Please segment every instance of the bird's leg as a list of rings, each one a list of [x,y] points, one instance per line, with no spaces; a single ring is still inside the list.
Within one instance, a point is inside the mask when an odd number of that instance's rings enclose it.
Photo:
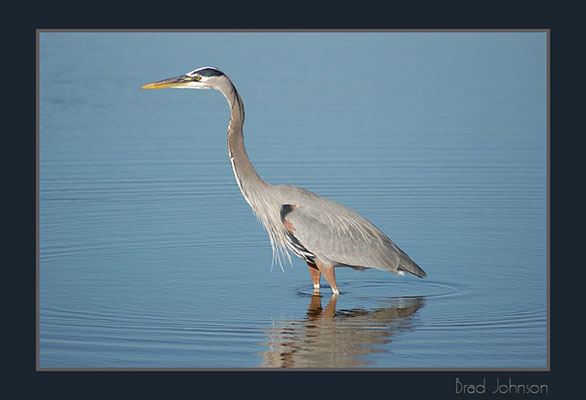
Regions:
[[[314,293],[319,293],[320,287],[320,271],[316,265],[308,261],[307,263],[308,267],[311,277],[313,283]]]
[[[334,267],[333,265],[327,265],[323,263],[316,259],[315,264],[318,268],[320,273],[322,273],[329,284],[331,288],[334,295],[338,295],[339,291],[337,287],[335,276]]]

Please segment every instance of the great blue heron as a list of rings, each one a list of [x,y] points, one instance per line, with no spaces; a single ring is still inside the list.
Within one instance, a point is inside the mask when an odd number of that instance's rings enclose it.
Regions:
[[[307,262],[315,293],[319,293],[320,275],[323,274],[335,296],[339,294],[335,277],[334,267],[345,266],[360,270],[370,268],[390,271],[403,275],[405,271],[422,278],[427,275],[409,256],[400,249],[382,232],[371,223],[357,213],[336,202],[292,185],[272,185],[261,179],[255,170],[246,152],[243,139],[243,126],[245,114],[242,100],[231,80],[219,69],[212,67],[202,67],[176,77],[144,85],[143,89],[175,88],[196,89],[216,89],[222,93],[230,106],[230,118],[227,131],[228,152],[237,183],[244,197],[267,230],[274,256],[280,260],[286,257],[290,260],[289,250]]]

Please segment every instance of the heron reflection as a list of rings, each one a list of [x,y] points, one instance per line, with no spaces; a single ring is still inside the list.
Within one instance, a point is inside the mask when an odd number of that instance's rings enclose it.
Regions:
[[[262,354],[261,367],[280,368],[346,368],[367,366],[370,362],[363,357],[369,354],[385,352],[381,345],[393,341],[395,336],[403,334],[413,326],[413,314],[424,305],[424,298],[418,297],[391,298],[389,306],[372,310],[356,309],[336,311],[337,296],[333,296],[324,309],[321,304],[321,296],[312,295],[305,319],[300,320],[280,321],[267,331],[268,340],[265,344],[269,349]]]

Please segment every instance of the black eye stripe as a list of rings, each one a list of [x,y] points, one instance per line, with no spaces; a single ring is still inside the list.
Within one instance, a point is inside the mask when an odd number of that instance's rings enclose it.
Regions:
[[[196,74],[207,77],[216,76],[220,76],[224,75],[222,72],[216,69],[212,68],[205,68],[198,70],[194,71],[194,75]]]

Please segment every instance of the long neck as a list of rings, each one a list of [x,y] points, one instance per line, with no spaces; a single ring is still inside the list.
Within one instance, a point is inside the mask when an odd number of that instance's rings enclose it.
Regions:
[[[243,134],[243,126],[245,115],[244,108],[242,100],[233,84],[230,82],[219,89],[228,102],[230,109],[230,119],[227,131],[227,138],[228,150],[234,174],[239,187],[245,199],[255,209],[253,198],[258,192],[259,188],[269,185],[262,180],[254,168],[247,154],[244,143]]]
[[[286,259],[291,260],[285,244],[287,235],[280,218],[280,206],[274,206],[280,204],[272,196],[271,186],[260,178],[249,159],[245,149],[243,138],[244,109],[242,100],[233,84],[227,79],[224,85],[217,88],[227,100],[230,107],[230,119],[227,132],[228,151],[236,180],[245,199],[262,222],[268,233],[273,253],[273,263],[276,259],[281,264]]]

